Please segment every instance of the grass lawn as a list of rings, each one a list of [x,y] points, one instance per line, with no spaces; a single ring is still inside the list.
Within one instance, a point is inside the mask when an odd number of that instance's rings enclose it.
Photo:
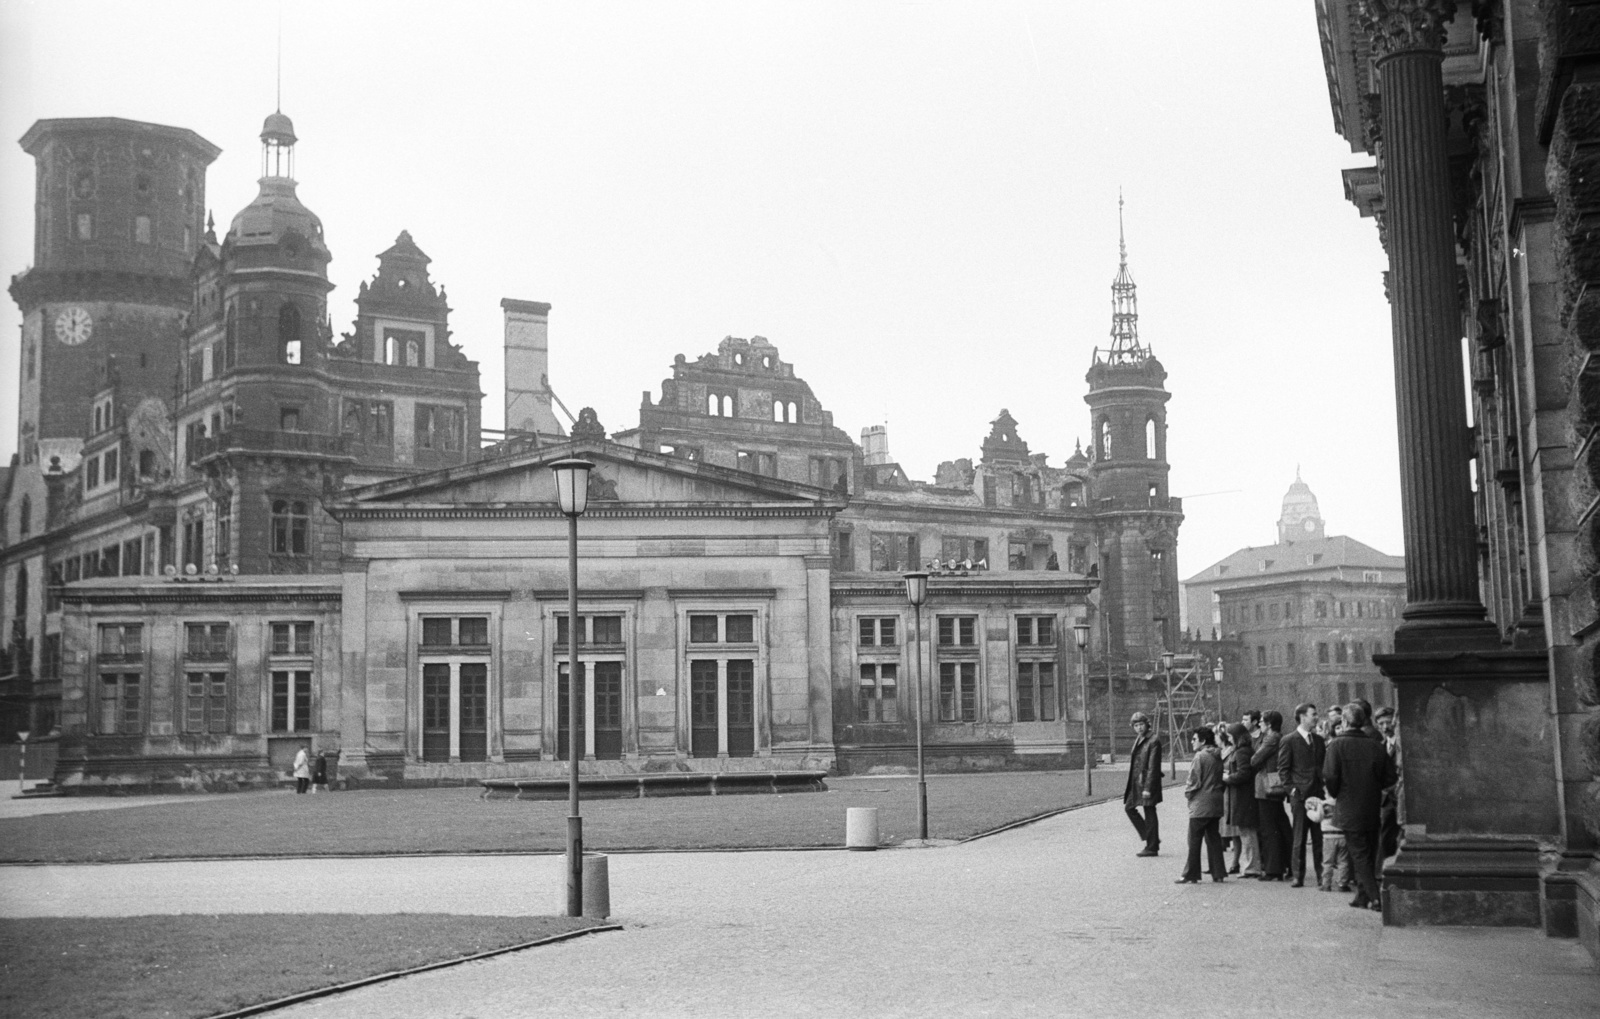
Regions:
[[[464,852],[557,852],[565,850],[566,801],[484,801],[475,786],[297,795],[293,793],[219,794],[211,799],[110,810],[38,815],[0,821],[0,862],[128,861],[160,858],[340,854],[418,854]],[[892,843],[915,837],[915,779],[896,776],[829,778],[829,792],[591,801],[583,803],[585,845],[596,851],[841,846],[847,807],[878,807],[881,835]],[[1010,772],[929,776],[929,837],[956,840],[1083,801],[1081,772]],[[1120,796],[1126,772],[1096,775],[1099,798]]]
[[[22,1019],[171,1019],[207,1016],[373,975],[461,957],[597,925],[602,921],[561,917],[477,917],[434,914],[364,915],[272,915],[0,919],[0,1015]]]

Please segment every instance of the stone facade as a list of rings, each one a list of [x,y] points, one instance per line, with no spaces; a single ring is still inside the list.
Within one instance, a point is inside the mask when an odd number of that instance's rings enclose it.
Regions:
[[[1386,917],[1390,923],[1538,924],[1552,934],[1578,936],[1600,958],[1600,702],[1596,687],[1596,495],[1600,463],[1590,454],[1598,411],[1589,367],[1597,336],[1594,285],[1600,270],[1595,154],[1600,148],[1600,97],[1592,81],[1600,35],[1600,6],[1572,1],[1318,0],[1317,14],[1337,131],[1377,165],[1345,172],[1346,191],[1364,215],[1374,216],[1391,265],[1384,284],[1393,304],[1408,572],[1408,601],[1393,653],[1378,662],[1397,687],[1406,762],[1404,847],[1387,870]],[[1470,341],[1474,432],[1464,429],[1458,345],[1463,334]]]

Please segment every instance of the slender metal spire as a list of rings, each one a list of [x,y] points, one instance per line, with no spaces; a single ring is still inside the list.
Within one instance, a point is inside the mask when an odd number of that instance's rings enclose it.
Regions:
[[[1119,270],[1112,284],[1113,316],[1110,346],[1105,352],[1097,352],[1096,362],[1112,364],[1140,364],[1151,356],[1149,348],[1140,344],[1137,326],[1137,303],[1136,286],[1129,272],[1123,220],[1124,199],[1119,188],[1118,214],[1119,218]]]

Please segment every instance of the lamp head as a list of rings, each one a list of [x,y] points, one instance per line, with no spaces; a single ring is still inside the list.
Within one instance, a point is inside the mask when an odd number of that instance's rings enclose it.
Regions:
[[[1165,671],[1171,671],[1175,658],[1175,654],[1171,652],[1163,652],[1160,656],[1162,666]]]
[[[1214,680],[1219,684],[1223,683],[1224,675],[1224,666],[1220,661],[1214,666],[1213,673]]]
[[[927,594],[927,585],[929,574],[926,572],[918,571],[904,574],[907,602],[913,606],[920,606],[925,603]]]
[[[1074,638],[1077,646],[1080,651],[1084,650],[1088,645],[1091,633],[1091,627],[1085,620],[1078,620],[1073,625]]]
[[[588,498],[588,478],[595,465],[591,462],[580,458],[566,458],[554,462],[549,465],[555,476],[558,500],[561,512],[570,517],[580,516],[586,511]]]

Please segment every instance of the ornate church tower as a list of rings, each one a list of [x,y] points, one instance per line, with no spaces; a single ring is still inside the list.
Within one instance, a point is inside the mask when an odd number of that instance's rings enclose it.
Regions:
[[[1094,350],[1085,399],[1091,410],[1092,442],[1090,472],[1093,508],[1098,525],[1102,574],[1101,605],[1107,654],[1135,659],[1151,658],[1177,646],[1179,615],[1176,540],[1182,514],[1180,501],[1169,498],[1166,453],[1166,372],[1149,347],[1142,344],[1138,337],[1136,288],[1128,268],[1125,240],[1120,231],[1121,201],[1119,197],[1119,271],[1112,285],[1113,317],[1110,347]]]

